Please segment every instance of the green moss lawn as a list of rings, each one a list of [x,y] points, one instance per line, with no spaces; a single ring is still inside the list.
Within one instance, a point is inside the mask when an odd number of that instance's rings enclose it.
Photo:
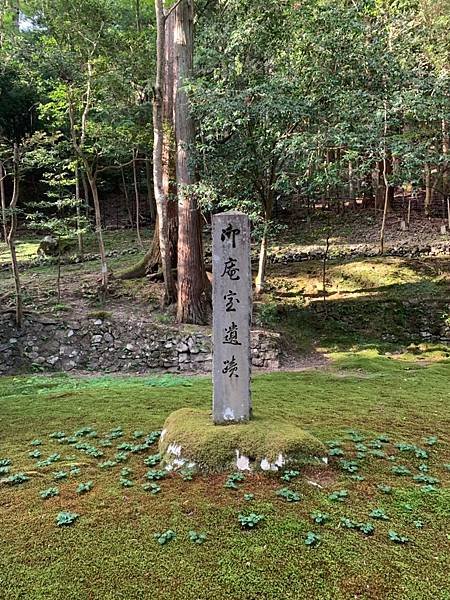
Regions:
[[[450,360],[424,364],[367,353],[335,356],[330,370],[262,375],[254,378],[254,411],[265,416],[274,414],[306,429],[328,445],[331,466],[306,467],[300,475],[284,482],[279,476],[247,476],[233,488],[225,487],[226,475],[192,478],[173,475],[152,482],[162,490],[154,495],[142,487],[147,471],[159,469],[144,464],[144,459],[157,452],[157,443],[142,452],[131,452],[150,432],[160,430],[169,412],[183,407],[208,408],[212,389],[207,378],[81,378],[32,376],[0,379],[0,462],[3,480],[22,472],[30,479],[18,485],[0,484],[0,599],[95,600],[169,599],[173,600],[340,599],[450,599]],[[242,530],[237,515],[253,513],[266,517],[251,531]],[[57,527],[55,520],[60,511],[80,514],[73,526]],[[171,529],[177,538],[160,546],[153,534]],[[78,431],[77,445],[48,436],[60,431],[70,438]],[[291,503],[276,492],[286,487],[301,498]],[[190,530],[207,535],[204,544],[196,544],[187,537]],[[51,487],[59,487],[59,495],[45,500],[38,493]],[[329,515],[325,523],[317,524],[310,516],[314,512]],[[76,487],[92,480],[92,490],[77,495]],[[54,481],[53,472],[73,470],[65,479]],[[37,466],[55,452],[60,458],[47,466]],[[317,545],[306,546],[308,531],[317,535]],[[361,523],[375,527],[372,535],[362,532]],[[117,461],[117,452],[122,463],[100,467],[105,461]],[[332,493],[346,489],[341,502]],[[89,430],[79,431],[86,426],[94,429],[98,435],[90,437]],[[397,541],[389,539],[390,529],[398,533]],[[123,487],[119,479],[131,481],[132,487]]]

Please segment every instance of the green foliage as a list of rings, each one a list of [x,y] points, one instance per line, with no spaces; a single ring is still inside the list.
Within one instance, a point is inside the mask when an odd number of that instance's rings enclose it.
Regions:
[[[163,533],[156,533],[155,532],[154,537],[160,545],[164,545],[177,537],[173,530],[168,530]]]
[[[250,502],[248,501],[253,501],[255,497],[253,493],[248,493],[244,494],[244,500]]]
[[[88,481],[88,482],[79,484],[76,489],[76,493],[81,495],[86,493],[92,490],[93,486],[93,482],[92,481]]]
[[[240,472],[235,472],[237,473],[230,474],[227,479],[224,485],[224,487],[231,489],[238,489],[238,483],[242,483],[243,482],[245,478],[244,474]]]
[[[51,487],[39,492],[39,494],[42,499],[47,499],[52,497],[59,496],[59,489],[56,487]]]
[[[35,439],[30,442],[30,445],[34,446],[38,446],[42,445],[43,442],[42,441],[38,439]]]
[[[191,530],[193,531],[189,531],[188,536],[189,540],[194,543],[201,545],[202,544],[206,541],[206,535],[203,533],[196,533],[198,532]]]
[[[180,474],[184,482],[185,481],[192,481],[194,477],[195,473],[195,471],[191,469],[184,469],[180,471]]]
[[[300,495],[296,492],[287,488],[282,488],[276,491],[276,495],[284,499],[288,502],[297,502],[301,500]]]
[[[297,470],[288,470],[290,471],[285,471],[281,477],[281,480],[284,481],[289,482],[300,475],[300,472]]]
[[[253,529],[261,522],[265,519],[265,515],[261,514],[251,513],[247,515],[243,514],[238,514],[238,520],[240,524],[243,529]]]
[[[69,526],[73,524],[79,517],[79,514],[73,512],[67,511],[61,511],[63,512],[59,512],[57,516],[56,521],[57,526],[61,527],[62,526]]]
[[[336,502],[344,502],[345,500],[348,496],[348,491],[344,489],[343,490],[335,491],[328,495],[328,499],[331,501]]]
[[[385,494],[392,494],[393,489],[392,486],[384,484],[379,484],[377,487],[377,489],[381,492]]]
[[[41,452],[39,450],[29,451],[28,455],[30,458],[37,459],[41,457]]]
[[[389,530],[388,533],[389,540],[397,544],[405,544],[409,542],[408,538],[399,534],[394,530]]]
[[[53,478],[55,481],[60,480],[67,479],[68,477],[68,472],[66,471],[56,471],[58,472],[53,472]]]
[[[331,456],[343,456],[344,454],[343,450],[341,448],[337,447],[333,447],[328,451],[328,455]]]
[[[125,488],[129,488],[134,486],[134,483],[130,480],[124,477],[121,477],[119,480],[120,485]]]
[[[348,472],[349,473],[354,473],[358,471],[359,469],[359,465],[355,461],[341,460],[339,463],[341,469]]]
[[[1,484],[2,483],[9,486],[14,486],[22,484],[28,481],[29,481],[30,478],[22,472],[18,472],[18,473],[10,475],[10,476],[1,480]]]
[[[8,466],[4,466],[0,467],[0,475],[5,475],[9,473],[10,469],[10,467]]]
[[[423,483],[429,485],[435,485],[440,483],[439,479],[425,474],[421,474],[413,477],[413,480],[418,483]]]
[[[118,464],[117,461],[109,460],[99,463],[99,467],[103,469],[108,469],[113,467],[117,465]]]
[[[49,434],[49,436],[50,438],[58,440],[66,437],[66,435],[64,432],[60,431],[56,431],[54,432]]]
[[[11,465],[12,463],[11,459],[3,458],[1,459],[0,460],[0,467],[7,467]]]
[[[388,516],[383,509],[379,508],[377,508],[372,510],[368,515],[372,517],[379,520],[389,520]]]
[[[304,541],[305,546],[314,547],[320,545],[322,539],[320,535],[313,532],[309,531]]]
[[[161,487],[158,485],[154,483],[146,483],[142,485],[142,486],[145,491],[149,491],[150,493],[154,495],[160,492],[161,491]]]
[[[424,440],[424,443],[429,446],[433,446],[437,444],[438,442],[439,441],[437,436],[430,436]]]
[[[329,513],[323,513],[319,511],[315,511],[310,515],[312,520],[317,524],[324,524],[330,521],[331,517],[330,517]]]
[[[144,464],[151,467],[155,466],[160,463],[161,459],[161,456],[158,452],[157,454],[151,455],[144,459]]]
[[[404,466],[400,465],[392,467],[391,472],[396,475],[401,476],[407,476],[412,474],[410,470]]]
[[[147,471],[145,475],[146,479],[153,481],[154,480],[159,480],[163,479],[167,477],[167,471],[163,470],[156,470],[152,469]]]

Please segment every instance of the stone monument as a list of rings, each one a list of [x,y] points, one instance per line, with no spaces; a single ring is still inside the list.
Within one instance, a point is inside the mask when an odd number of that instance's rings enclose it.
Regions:
[[[213,420],[216,425],[249,421],[251,414],[251,392],[250,387],[251,365],[250,328],[252,312],[252,290],[250,244],[250,224],[248,216],[243,213],[233,211],[219,214],[213,216],[213,351]]]

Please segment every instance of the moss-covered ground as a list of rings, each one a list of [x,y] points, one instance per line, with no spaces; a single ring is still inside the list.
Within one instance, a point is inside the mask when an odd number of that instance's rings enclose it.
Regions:
[[[154,482],[162,489],[156,495],[142,489],[148,469],[143,458],[156,452],[157,443],[143,452],[131,453],[116,466],[100,468],[99,463],[112,459],[122,443],[137,445],[145,438],[133,437],[133,431],[159,431],[169,413],[182,407],[208,409],[212,390],[208,378],[82,378],[33,376],[0,379],[0,459],[11,459],[9,475],[23,471],[31,479],[16,486],[0,485],[0,599],[53,600],[130,600],[146,598],[180,600],[321,599],[446,600],[450,599],[450,470],[450,361],[440,361],[425,365],[412,360],[396,360],[371,352],[335,355],[329,370],[298,373],[278,373],[256,376],[253,385],[255,414],[267,416],[274,414],[306,429],[328,444],[332,455],[330,468],[308,468],[289,482],[261,475],[248,476],[233,489],[225,487],[226,475],[185,479],[176,474]],[[98,437],[80,437],[81,443],[100,449],[105,455],[95,458],[70,444],[60,443],[48,434],[63,431],[68,437],[87,425],[97,430]],[[266,516],[252,531],[242,530],[237,515],[253,513]],[[58,528],[54,521],[61,510],[81,515],[72,526]],[[57,452],[62,458],[49,466],[38,468],[29,451],[41,451],[40,461]],[[376,530],[371,536],[341,523],[342,516],[356,523],[372,523]],[[55,482],[51,473],[68,469],[75,463],[81,472]],[[177,537],[165,545],[158,544],[153,534],[171,529]],[[299,502],[289,502],[275,493],[281,488],[289,488],[300,496]],[[61,495],[43,501],[39,491],[58,485]],[[187,535],[191,529],[207,535],[204,544],[194,544]],[[102,446],[108,432],[120,426],[124,436],[110,438],[112,446]],[[315,511],[330,514],[326,524],[315,524],[310,515]],[[304,543],[309,531],[320,536],[320,544],[311,548]],[[93,490],[78,496],[76,486],[92,480]],[[121,469],[131,469],[127,476],[133,487],[120,486]],[[389,529],[410,540],[403,544],[389,540]],[[340,502],[329,498],[333,492],[346,489],[349,495]],[[388,520],[369,515],[373,509],[382,509]],[[395,475],[402,465],[412,474]],[[378,486],[392,486],[391,494],[381,491]],[[39,447],[30,444],[35,438],[43,442]]]

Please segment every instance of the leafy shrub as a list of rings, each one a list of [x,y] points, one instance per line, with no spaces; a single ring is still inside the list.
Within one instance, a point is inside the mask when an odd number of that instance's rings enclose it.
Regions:
[[[85,483],[81,483],[77,486],[76,491],[77,494],[83,494],[88,492],[92,490],[93,486],[93,482],[91,481],[89,481]]]
[[[46,489],[39,492],[39,494],[42,499],[46,499],[60,495],[59,494],[59,489],[56,487],[51,487]]]
[[[321,541],[321,536],[313,532],[309,531],[304,541],[304,544],[310,547],[314,547],[320,545]]]
[[[317,511],[314,512],[310,514],[311,518],[316,524],[324,524],[329,521],[330,521],[330,516],[328,513],[324,513]]]
[[[155,532],[154,537],[160,545],[163,545],[176,538],[176,536],[175,532],[171,530],[167,530],[166,532],[162,533],[156,533]]]
[[[206,539],[206,535],[202,533],[198,533],[194,531],[189,531],[188,536],[190,541],[192,542],[200,545],[204,543]]]
[[[261,514],[251,513],[249,515],[239,514],[238,516],[238,520],[242,528],[247,529],[253,529],[261,522],[265,519],[265,516]]]
[[[276,495],[283,498],[288,502],[296,502],[300,501],[300,495],[292,490],[291,490],[287,488],[283,488],[278,490],[277,489]]]
[[[56,522],[57,526],[67,526],[71,525],[79,518],[79,514],[71,512],[65,511],[63,511],[57,514]]]

